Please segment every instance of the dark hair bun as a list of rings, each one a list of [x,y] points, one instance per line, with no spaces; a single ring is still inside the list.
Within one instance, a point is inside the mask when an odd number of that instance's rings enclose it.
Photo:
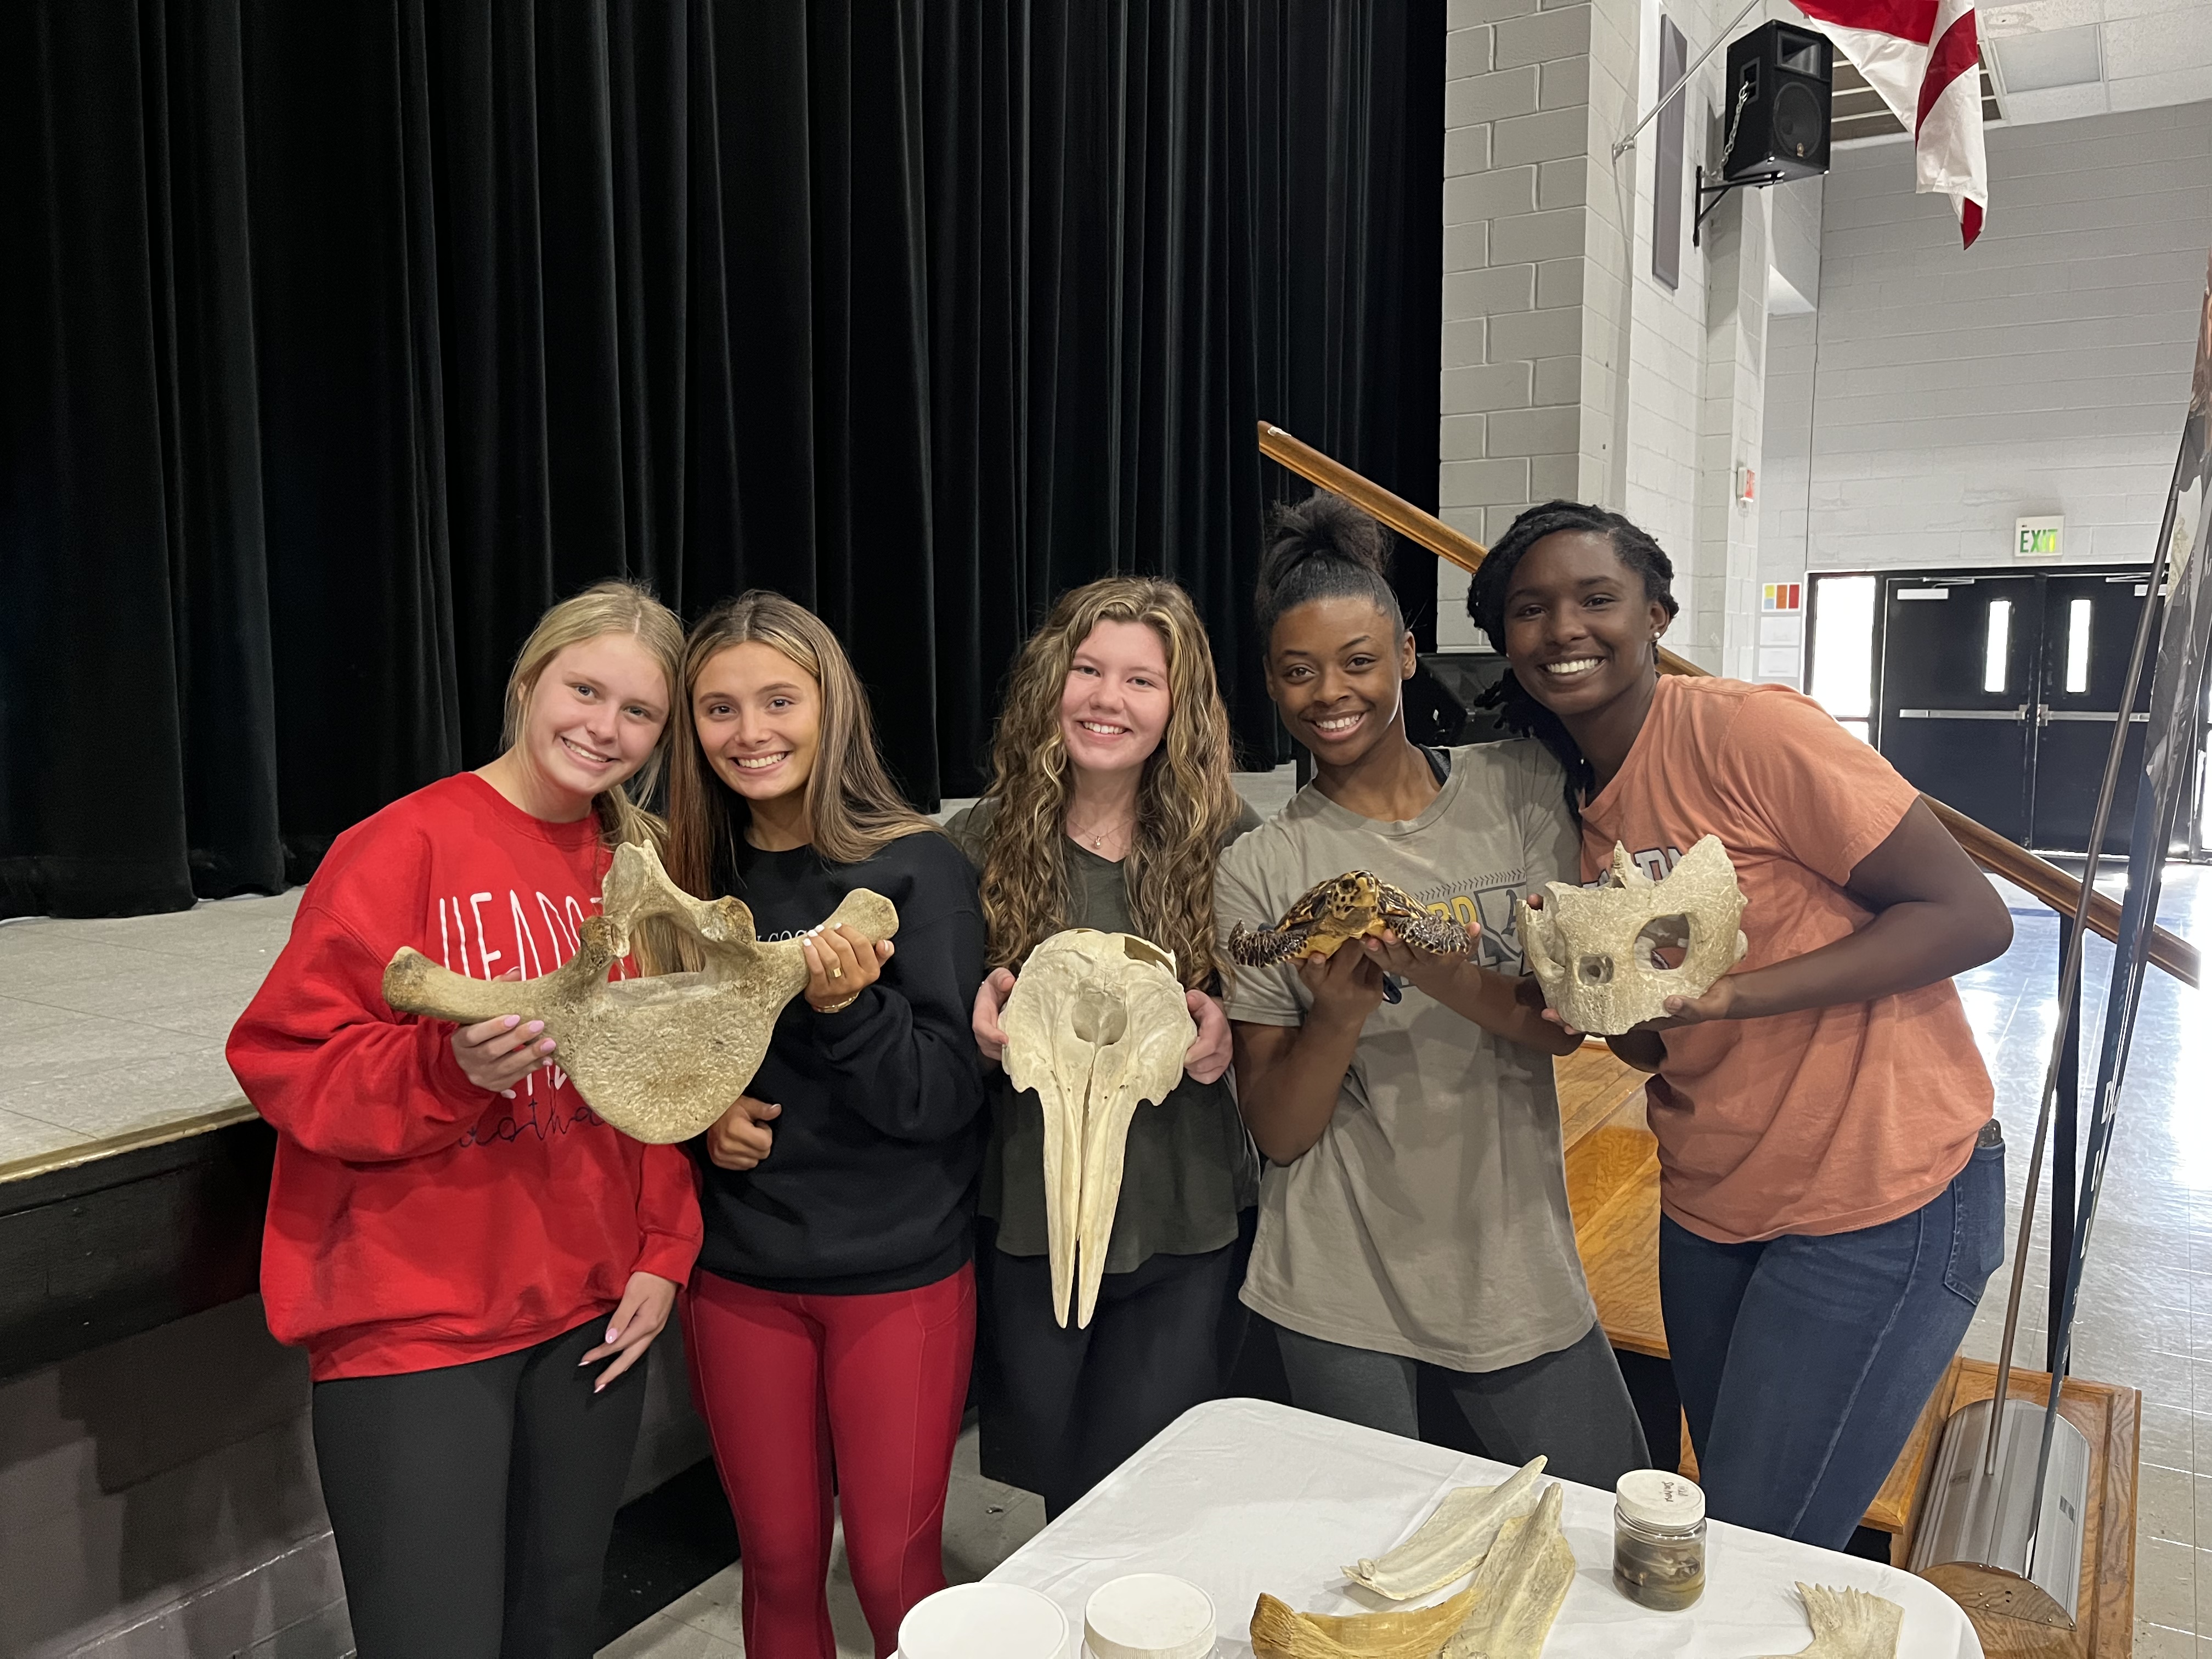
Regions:
[[[1345,498],[1327,491],[1316,491],[1302,501],[1277,504],[1269,518],[1269,544],[1262,560],[1255,594],[1255,608],[1263,639],[1285,611],[1316,599],[1342,595],[1365,596],[1402,631],[1402,617],[1389,579],[1389,555],[1384,529],[1373,517]]]
[[[1310,558],[1334,556],[1386,576],[1388,562],[1382,528],[1371,516],[1340,495],[1318,490],[1302,502],[1277,504],[1271,515],[1269,548],[1261,568],[1263,586],[1271,576],[1277,580]]]

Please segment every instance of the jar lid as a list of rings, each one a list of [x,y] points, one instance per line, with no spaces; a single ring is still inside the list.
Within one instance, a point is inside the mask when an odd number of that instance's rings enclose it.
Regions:
[[[1671,1529],[1689,1529],[1703,1522],[1706,1512],[1704,1494],[1697,1484],[1680,1475],[1656,1469],[1632,1470],[1620,1477],[1615,1488],[1619,1510],[1626,1518],[1642,1526]]]
[[[986,1582],[952,1586],[927,1596],[908,1612],[899,1628],[898,1652],[907,1659],[1066,1659],[1070,1632],[1066,1614],[1051,1600],[1026,1587]]]
[[[1215,1613],[1210,1597],[1195,1585],[1170,1575],[1146,1573],[1122,1577],[1104,1585],[1089,1598],[1085,1616],[1087,1647],[1095,1659],[1204,1659],[1214,1651],[1216,1642]]]

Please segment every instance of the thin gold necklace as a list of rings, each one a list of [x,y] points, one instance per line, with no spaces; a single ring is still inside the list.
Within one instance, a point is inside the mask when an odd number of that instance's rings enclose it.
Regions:
[[[1110,822],[1106,827],[1096,828],[1095,832],[1079,830],[1072,822],[1066,822],[1065,827],[1069,836],[1094,852],[1102,850],[1109,837],[1109,830],[1120,830],[1123,826],[1122,815],[1117,815],[1116,820]],[[1127,826],[1133,830],[1134,825],[1131,823]]]

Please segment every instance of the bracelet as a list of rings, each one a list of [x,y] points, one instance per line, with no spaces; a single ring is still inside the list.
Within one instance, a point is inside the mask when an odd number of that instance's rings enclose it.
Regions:
[[[851,1006],[858,999],[860,992],[855,991],[840,1001],[826,1006],[816,1006],[811,1004],[817,1013],[825,1015],[836,1013]]]

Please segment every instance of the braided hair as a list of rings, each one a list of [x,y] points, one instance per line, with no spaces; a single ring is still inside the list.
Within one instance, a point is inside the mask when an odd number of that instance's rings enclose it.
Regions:
[[[1383,529],[1370,514],[1340,495],[1318,490],[1301,502],[1278,504],[1270,518],[1270,544],[1262,560],[1255,594],[1256,619],[1264,650],[1280,617],[1301,605],[1322,599],[1346,596],[1364,598],[1390,621],[1395,642],[1405,631],[1401,610],[1388,577],[1388,556]]]
[[[1592,505],[1555,499],[1521,513],[1490,551],[1471,579],[1467,598],[1468,614],[1502,654],[1506,647],[1505,601],[1522,556],[1545,538],[1559,532],[1592,532],[1606,538],[1621,562],[1639,576],[1647,599],[1661,605],[1671,620],[1680,608],[1671,590],[1674,571],[1670,559],[1649,533],[1623,516]],[[1475,703],[1494,712],[1498,723],[1519,735],[1536,738],[1559,761],[1566,774],[1566,803],[1577,817],[1583,799],[1595,793],[1595,771],[1558,716],[1522,686],[1510,667]]]

